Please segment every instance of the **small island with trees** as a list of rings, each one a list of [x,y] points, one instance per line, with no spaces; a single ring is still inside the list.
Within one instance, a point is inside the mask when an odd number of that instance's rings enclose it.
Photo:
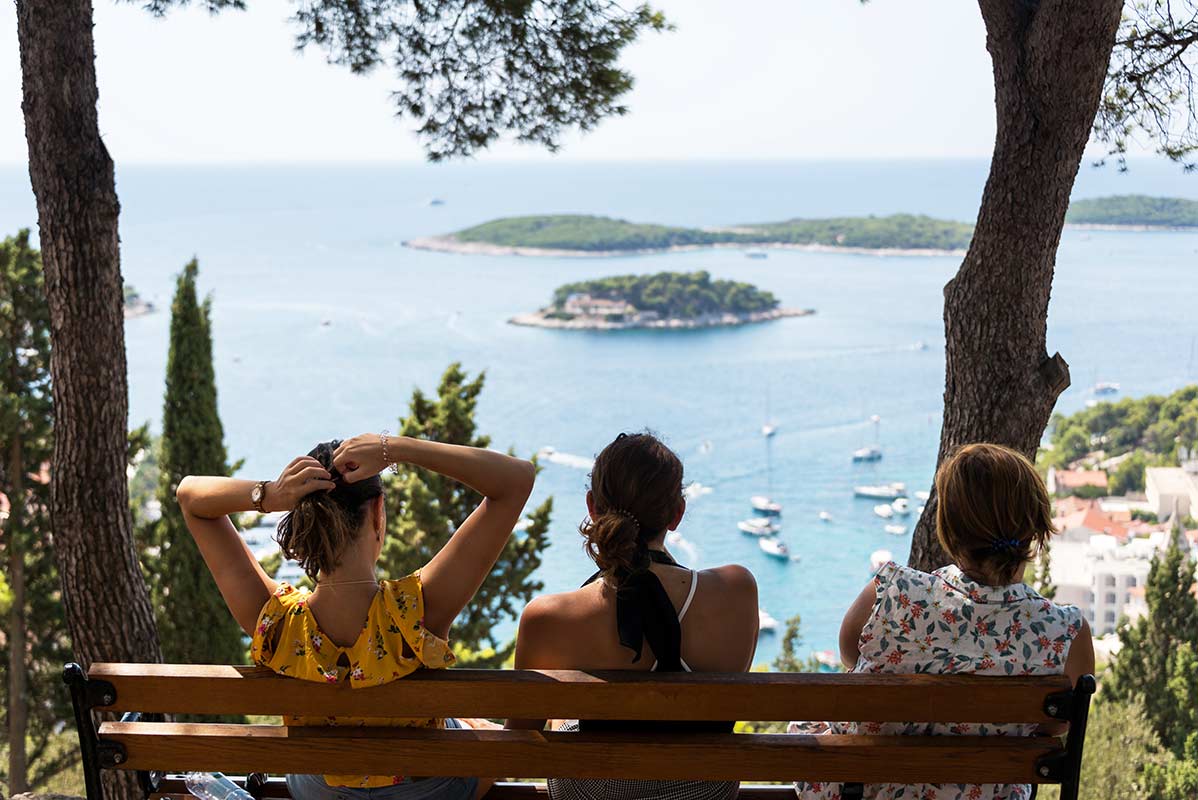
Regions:
[[[972,225],[919,215],[899,214],[881,217],[850,217],[819,219],[795,219],[779,222],[712,228],[696,228],[638,223],[602,216],[580,215],[543,215],[501,218],[443,236],[414,239],[404,243],[412,248],[472,254],[546,256],[604,256],[640,254],[722,247],[769,247],[905,255],[942,255],[963,253],[972,236]]]
[[[647,329],[686,329],[740,325],[815,313],[810,309],[784,309],[773,294],[746,283],[727,280],[713,280],[707,271],[686,273],[664,272],[647,275],[621,275],[565,284],[557,288],[549,305],[535,312],[519,315],[509,320],[512,324],[539,327],[596,330]]]
[[[1066,216],[1066,223],[1074,227],[1146,230],[1187,229],[1198,228],[1198,200],[1146,196],[1142,195],[1122,195],[1088,199],[1076,200],[1071,203]]]

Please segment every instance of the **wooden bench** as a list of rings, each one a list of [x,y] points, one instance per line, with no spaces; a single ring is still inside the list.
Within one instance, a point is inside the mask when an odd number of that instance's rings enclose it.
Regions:
[[[992,783],[1061,784],[1061,800],[1076,799],[1093,676],[1086,676],[1073,688],[1066,677],[992,677],[963,675],[774,674],[718,674],[546,671],[448,670],[420,672],[384,686],[359,689],[290,679],[258,667],[97,663],[86,673],[76,664],[67,665],[64,677],[72,692],[89,800],[102,800],[101,769],[139,770],[150,798],[186,794],[181,781],[162,778],[161,773],[220,771],[236,774],[341,773],[467,776],[793,781]],[[343,727],[313,727],[148,721],[153,714],[233,715],[376,716],[653,720],[845,720],[884,722],[1070,723],[1067,738],[857,735],[575,733]],[[544,796],[544,785],[500,783],[489,796],[498,800]],[[257,775],[246,783],[256,797],[286,797],[285,783]],[[742,799],[794,797],[792,786],[741,786]],[[109,716],[97,728],[94,711]]]

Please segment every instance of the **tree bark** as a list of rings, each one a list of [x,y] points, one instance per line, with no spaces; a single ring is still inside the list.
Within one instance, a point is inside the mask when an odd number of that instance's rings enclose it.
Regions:
[[[134,552],[127,483],[127,389],[122,280],[119,267],[118,210],[113,165],[99,134],[91,0],[17,0],[16,5],[30,176],[37,203],[51,338],[51,367],[55,426],[51,513],[64,605],[75,656],[85,667],[96,661],[160,661],[159,643],[147,590]],[[135,782],[106,773],[108,798],[135,797]]]
[[[21,438],[15,438],[10,446],[7,470],[12,492],[6,530],[6,544],[11,602],[7,633],[9,649],[8,680],[8,785],[10,796],[29,791],[26,740],[28,718],[28,669],[26,635],[26,599],[24,555],[21,528],[25,505],[24,490],[25,471],[22,462]]]
[[[1057,250],[1072,189],[1096,114],[1123,5],[1122,0],[1021,0],[979,0],[993,64],[997,123],[996,143],[971,245],[957,275],[945,285],[946,381],[938,463],[961,444],[983,441],[1006,444],[1033,459],[1058,396],[1069,384],[1068,366],[1060,354],[1048,357],[1046,340],[1047,314]],[[949,563],[935,536],[936,496],[934,490],[914,533],[909,564],[927,571]]]

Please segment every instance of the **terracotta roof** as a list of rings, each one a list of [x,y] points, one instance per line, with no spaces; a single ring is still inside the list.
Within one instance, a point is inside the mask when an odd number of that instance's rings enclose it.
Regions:
[[[1055,470],[1055,477],[1056,485],[1061,488],[1074,489],[1085,487],[1105,488],[1109,485],[1106,472],[1102,470]]]
[[[1056,528],[1060,531],[1064,531],[1083,527],[1098,533],[1108,534],[1114,536],[1121,541],[1125,541],[1128,537],[1128,527],[1117,516],[1102,511],[1098,501],[1089,501],[1082,504],[1068,504],[1077,509],[1063,515],[1058,515],[1053,521]]]

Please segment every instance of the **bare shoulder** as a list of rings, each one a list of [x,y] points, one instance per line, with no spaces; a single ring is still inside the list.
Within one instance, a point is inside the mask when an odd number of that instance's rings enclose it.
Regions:
[[[757,582],[752,572],[746,567],[736,564],[730,564],[701,571],[704,580],[709,580],[721,585],[724,590],[736,592],[752,592],[755,596],[757,588]]]
[[[575,621],[589,613],[593,605],[592,596],[595,592],[590,586],[572,591],[541,595],[531,600],[526,606],[521,616],[521,625],[526,623],[543,627],[559,623],[569,623]]]

